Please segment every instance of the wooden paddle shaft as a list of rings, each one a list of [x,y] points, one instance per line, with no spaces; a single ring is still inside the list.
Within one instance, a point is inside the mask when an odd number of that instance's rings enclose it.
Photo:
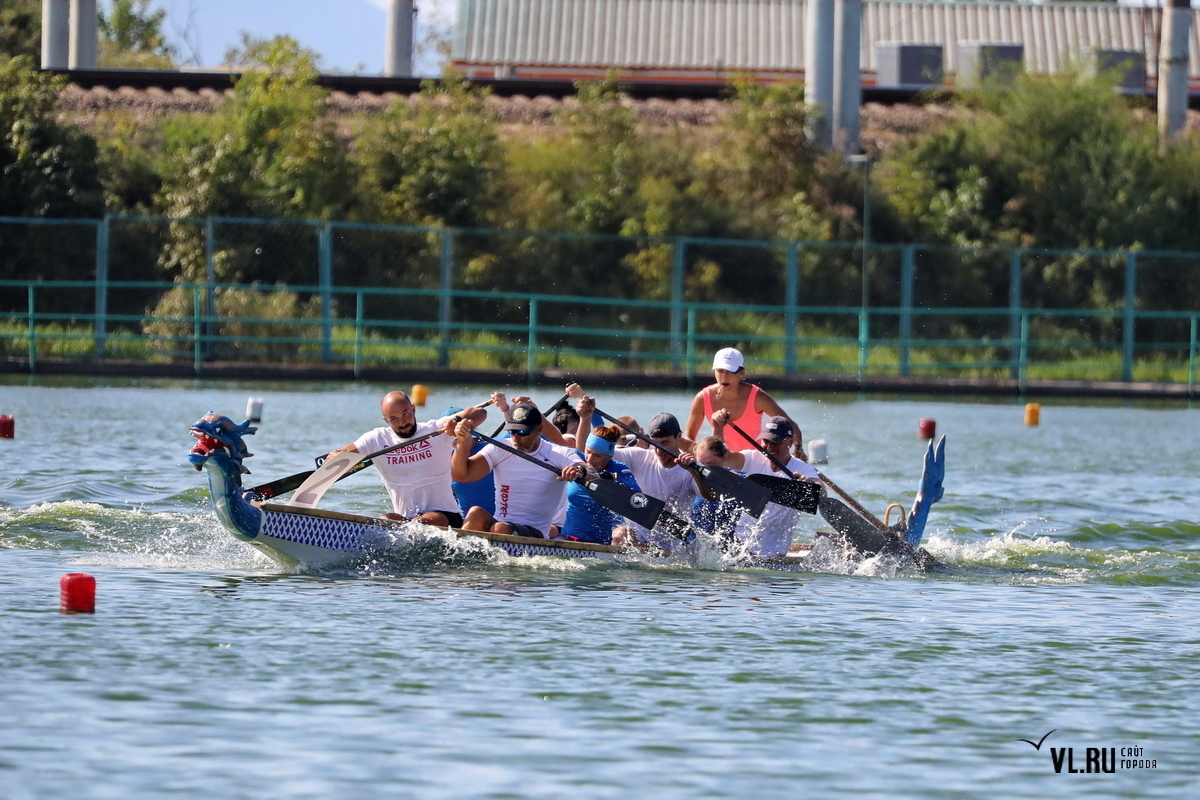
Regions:
[[[888,527],[880,520],[872,514],[863,506],[824,474],[818,471],[818,475],[825,484],[843,498],[860,515],[882,531],[888,530]]]

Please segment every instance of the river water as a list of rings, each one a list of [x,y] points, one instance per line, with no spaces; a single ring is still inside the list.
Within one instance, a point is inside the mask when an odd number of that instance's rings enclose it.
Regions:
[[[920,471],[919,417],[931,417],[948,437],[946,498],[934,508],[924,544],[948,569],[928,575],[882,563],[825,565],[827,571],[801,574],[536,560],[444,558],[413,550],[327,572],[286,572],[221,530],[207,505],[207,481],[186,464],[189,423],[212,409],[240,420],[249,395],[264,397],[264,421],[251,443],[252,484],[311,468],[311,458],[377,424],[382,386],[0,378],[0,413],[15,417],[16,439],[0,441],[0,798],[463,798],[1123,797],[1193,798],[1200,787],[1200,590],[1200,410],[1164,405],[1043,405],[1040,427],[1026,428],[1017,402],[781,396],[806,437],[829,440],[827,474],[878,514],[891,500],[909,505]],[[370,471],[327,493],[322,507],[372,514],[385,510],[386,495]],[[687,394],[600,394],[601,409],[647,419],[660,409],[686,415]],[[90,572],[98,583],[95,615],[60,615],[57,580],[67,572]],[[428,416],[487,397],[479,388],[432,386]],[[558,396],[543,388],[532,393],[544,405]]]

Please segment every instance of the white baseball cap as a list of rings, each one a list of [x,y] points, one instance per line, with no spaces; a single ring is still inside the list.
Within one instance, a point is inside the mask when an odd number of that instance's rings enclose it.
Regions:
[[[716,353],[714,357],[712,370],[724,370],[730,372],[736,372],[742,369],[744,365],[744,359],[742,354],[735,348],[723,348]]]

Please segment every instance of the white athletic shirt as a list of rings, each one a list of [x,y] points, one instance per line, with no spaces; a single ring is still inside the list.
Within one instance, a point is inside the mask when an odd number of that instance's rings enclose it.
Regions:
[[[690,518],[692,503],[697,493],[690,469],[674,464],[668,467],[662,465],[655,451],[647,448],[631,447],[618,447],[614,458],[628,465],[642,491],[646,494],[664,501],[669,511],[685,519]],[[678,546],[678,540],[666,534],[653,534],[641,525],[633,525],[636,537],[641,542],[651,542],[668,549]]]
[[[735,537],[747,544],[747,549],[751,554],[769,556],[786,554],[792,542],[793,534],[804,512],[769,501],[761,517],[757,519],[744,512],[740,515],[735,530]],[[747,474],[762,474],[787,477],[773,471],[771,461],[757,450],[744,450],[745,463],[741,471]],[[789,472],[819,480],[817,470],[810,464],[792,456],[786,465]]]
[[[453,438],[448,438],[443,434],[375,458],[373,463],[390,495],[395,513],[410,519],[430,511],[458,512],[458,504],[451,487],[450,476],[450,460],[453,447]],[[353,442],[360,453],[370,454],[405,441],[389,427],[385,426],[368,431]],[[447,417],[418,424],[410,439],[444,428]]]
[[[554,523],[560,504],[565,502],[566,482],[557,480],[556,473],[489,443],[477,453],[486,460],[494,473],[495,489],[495,518],[499,521],[531,526],[544,535],[548,534],[550,525]],[[541,439],[537,450],[528,454],[553,467],[559,472],[566,467],[580,463],[584,460],[576,450]]]

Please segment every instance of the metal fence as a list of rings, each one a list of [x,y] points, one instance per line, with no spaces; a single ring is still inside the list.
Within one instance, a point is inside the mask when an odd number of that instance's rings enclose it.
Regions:
[[[116,358],[193,363],[198,374],[213,360],[352,364],[356,371],[375,365],[433,365],[468,368],[705,371],[712,350],[732,344],[743,348],[759,371],[1110,380],[1161,380],[1195,384],[1200,293],[1200,254],[1139,251],[988,249],[918,244],[868,244],[866,259],[860,243],[754,241],[679,237],[622,237],[522,231],[449,229],[310,221],[114,217],[98,220],[0,219],[0,354],[36,365],[41,358]]]

